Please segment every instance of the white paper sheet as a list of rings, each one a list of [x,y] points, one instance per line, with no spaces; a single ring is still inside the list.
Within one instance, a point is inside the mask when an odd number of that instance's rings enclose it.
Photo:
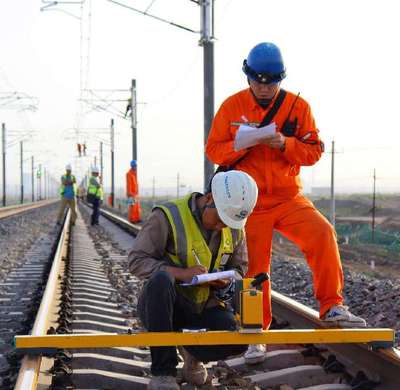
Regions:
[[[273,136],[276,132],[276,125],[274,122],[268,125],[258,128],[253,127],[245,124],[241,124],[238,130],[234,142],[234,150],[237,151],[253,146],[259,143],[263,139],[269,136]]]
[[[193,277],[190,283],[185,283],[179,284],[182,286],[191,286],[209,282],[212,281],[223,279],[240,279],[241,277],[237,271],[233,270],[218,272],[217,272],[202,274]]]

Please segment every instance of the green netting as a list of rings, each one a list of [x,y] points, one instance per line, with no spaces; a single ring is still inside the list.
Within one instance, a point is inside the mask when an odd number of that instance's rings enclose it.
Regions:
[[[340,240],[345,241],[351,244],[370,244],[381,245],[385,247],[390,250],[400,251],[400,233],[394,232],[390,232],[384,231],[378,228],[375,228],[374,237],[372,235],[372,231],[371,226],[367,225],[336,224],[336,230],[337,234]]]

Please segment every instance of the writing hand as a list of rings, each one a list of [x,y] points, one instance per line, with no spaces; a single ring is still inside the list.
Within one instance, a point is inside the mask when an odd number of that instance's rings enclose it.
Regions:
[[[202,274],[207,273],[207,268],[202,265],[197,265],[192,267],[186,268],[171,267],[167,267],[167,272],[171,273],[175,278],[176,280],[188,283],[191,281],[194,276]]]
[[[282,133],[278,132],[272,136],[268,136],[264,138],[259,142],[263,144],[264,144],[274,149],[278,149],[283,150],[285,146],[286,138]]]

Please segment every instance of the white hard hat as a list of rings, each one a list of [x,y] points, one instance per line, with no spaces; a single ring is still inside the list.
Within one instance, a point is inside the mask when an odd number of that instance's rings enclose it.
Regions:
[[[243,228],[249,215],[252,211],[256,203],[258,194],[257,184],[251,176],[241,171],[234,170],[230,171],[217,173],[213,178],[211,184],[211,191],[218,214],[221,220],[228,226],[235,229],[239,229]]]
[[[65,167],[66,170],[72,170],[71,164],[67,164]]]
[[[91,170],[92,173],[99,173],[99,168],[95,166],[93,166]]]

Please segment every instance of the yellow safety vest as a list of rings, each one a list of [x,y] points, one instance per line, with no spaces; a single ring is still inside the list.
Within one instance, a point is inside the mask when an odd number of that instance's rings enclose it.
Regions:
[[[68,175],[63,175],[61,178],[61,184],[59,192],[62,197],[64,194],[65,189],[65,185],[63,184],[63,180],[66,179],[71,178],[72,181],[76,181],[75,177],[74,175],[66,176]],[[73,191],[74,197],[77,193],[77,188],[76,183],[73,183]]]
[[[181,199],[176,200],[157,207],[164,211],[172,228],[175,253],[166,253],[173,263],[184,268],[188,268],[199,264],[194,256],[197,256],[201,264],[211,272],[220,268],[221,259],[224,258],[222,266],[232,254],[243,234],[242,230],[234,230],[227,227],[221,230],[221,239],[217,257],[213,265],[211,264],[212,260],[212,254],[193,216],[189,207],[189,203],[192,195],[191,194]],[[190,286],[184,287],[177,285],[177,290],[194,304],[195,312],[200,313],[203,309],[209,297],[210,291],[209,287],[203,286]]]
[[[100,199],[103,199],[103,191],[101,186],[96,177],[92,176],[91,176],[89,180],[88,193],[89,194],[91,194]],[[99,184],[100,185],[98,188],[97,184]]]

